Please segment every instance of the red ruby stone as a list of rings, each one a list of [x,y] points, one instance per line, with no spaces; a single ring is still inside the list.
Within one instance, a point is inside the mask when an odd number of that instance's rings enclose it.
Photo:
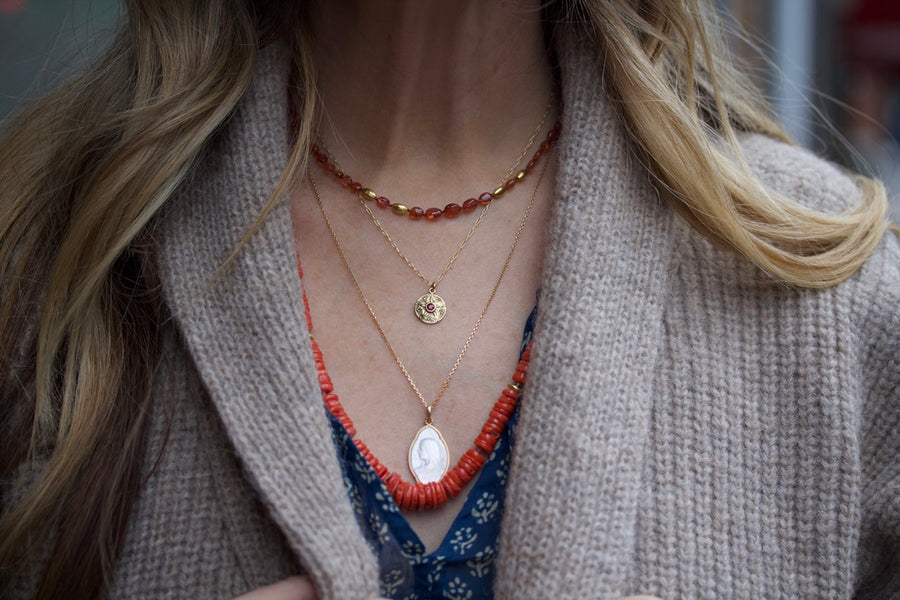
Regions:
[[[435,220],[442,215],[442,210],[437,208],[433,207],[429,208],[425,211],[425,218],[431,221]]]
[[[458,216],[462,210],[461,206],[455,203],[451,203],[446,205],[443,211],[444,216],[448,218],[454,218]]]
[[[427,303],[425,309],[429,312],[434,312],[435,308],[436,308],[434,303]]]

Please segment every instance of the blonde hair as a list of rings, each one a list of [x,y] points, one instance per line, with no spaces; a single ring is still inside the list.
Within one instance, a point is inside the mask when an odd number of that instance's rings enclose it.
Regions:
[[[12,120],[0,138],[0,278],[4,292],[0,302],[0,418],[3,422],[1,477],[10,478],[21,463],[44,462],[39,478],[9,507],[0,523],[0,563],[9,582],[38,552],[50,552],[35,597],[101,597],[118,554],[133,500],[140,486],[141,460],[152,377],[160,352],[160,324],[164,319],[148,236],[155,215],[187,175],[208,142],[227,119],[251,82],[257,49],[279,34],[291,45],[298,112],[295,148],[267,210],[306,162],[315,112],[313,60],[297,2],[166,0],[128,0],[128,23],[102,59]],[[861,180],[863,202],[851,212],[838,216],[819,213],[764,189],[740,158],[737,133],[752,132],[787,139],[756,93],[726,60],[713,11],[696,0],[586,0],[565,5],[550,4],[548,23],[576,19],[587,29],[601,50],[610,94],[615,97],[636,149],[664,195],[683,218],[710,241],[747,258],[779,281],[802,287],[825,287],[846,279],[862,264],[887,229],[885,192],[876,182]],[[278,31],[275,22],[301,24],[289,31]]]

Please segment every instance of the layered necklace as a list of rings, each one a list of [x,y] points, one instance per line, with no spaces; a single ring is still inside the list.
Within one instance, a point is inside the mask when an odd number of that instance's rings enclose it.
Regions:
[[[540,158],[544,158],[531,198],[525,210],[501,269],[484,306],[450,370],[431,403],[427,402],[388,337],[364,292],[352,268],[329,218],[311,171],[307,170],[307,178],[324,221],[342,261],[381,338],[424,410],[424,422],[411,441],[408,452],[408,465],[416,483],[405,482],[400,474],[389,471],[371,452],[361,440],[355,439],[356,431],[341,404],[325,367],[323,355],[314,338],[312,344],[321,389],[326,407],[344,426],[360,451],[383,481],[397,504],[403,511],[438,507],[460,493],[489,457],[511,414],[524,384],[530,352],[530,346],[523,354],[510,383],[501,393],[481,431],[474,441],[473,446],[464,453],[454,467],[450,468],[449,449],[443,436],[435,424],[433,414],[467,352],[497,292],[510,263],[535,202],[549,161],[549,155],[560,129],[556,126],[543,144]]]
[[[397,254],[412,271],[427,287],[427,291],[416,299],[412,306],[414,314],[420,322],[431,325],[441,322],[447,312],[447,301],[435,292],[438,285],[449,271],[485,216],[491,203],[522,182],[549,150],[559,134],[559,124],[553,127],[525,167],[519,170],[520,164],[537,139],[550,113],[553,101],[551,96],[544,114],[510,169],[501,179],[501,183],[491,192],[486,192],[465,201],[461,205],[454,203],[447,204],[444,209],[413,207],[391,201],[358,182],[344,172],[322,143],[312,145],[311,152],[324,171],[335,177],[343,187],[357,196],[370,218]],[[463,212],[470,212],[482,205],[480,213],[439,274],[433,278],[426,277],[397,245],[369,206],[373,202],[377,207],[390,208],[392,214],[406,216],[413,220],[436,221],[439,217],[454,218]]]

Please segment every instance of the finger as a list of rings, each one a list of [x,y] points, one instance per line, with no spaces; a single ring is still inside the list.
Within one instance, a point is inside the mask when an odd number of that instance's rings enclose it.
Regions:
[[[271,585],[260,588],[247,593],[233,599],[234,600],[316,600],[317,596],[315,589],[309,577],[303,576],[294,576]]]

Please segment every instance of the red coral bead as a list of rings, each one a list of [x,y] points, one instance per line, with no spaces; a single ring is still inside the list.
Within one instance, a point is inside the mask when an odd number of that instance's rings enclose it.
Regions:
[[[489,417],[482,429],[483,432],[490,434],[492,433],[499,436],[499,435],[503,430],[506,422],[494,417]]]
[[[402,478],[398,474],[393,472],[389,472],[383,479],[386,487],[389,494],[396,499],[396,493],[399,487],[402,482]]]
[[[482,433],[475,438],[474,445],[482,450],[489,455],[493,450],[493,448],[496,442],[496,438],[487,435]]]
[[[479,469],[478,465],[473,461],[465,454],[460,457],[458,466],[464,470],[468,475],[473,476],[476,474]]]
[[[451,498],[456,496],[461,492],[465,482],[460,479],[456,468],[449,470],[441,482],[447,492],[447,496]]]
[[[495,406],[490,413],[490,417],[499,421],[505,425],[509,419],[512,410],[508,410],[506,407],[502,408],[498,408],[495,404]]]
[[[476,466],[480,469],[484,465],[486,458],[483,454],[474,449],[471,448],[466,451],[465,455],[475,462]]]
[[[447,493],[442,482],[434,482],[435,503],[435,507],[440,506],[444,504],[448,499]]]
[[[417,484],[410,484],[409,490],[406,496],[406,510],[418,510],[419,506],[419,489]]]
[[[406,506],[408,501],[406,496],[409,494],[411,486],[407,482],[401,481],[396,490],[393,496],[398,506],[401,510],[407,510]]]
[[[465,472],[465,470],[458,466],[453,467],[450,472],[454,473],[458,479],[461,483],[461,487],[463,487],[471,480],[472,476]]]
[[[430,509],[435,507],[435,501],[434,482],[430,482],[424,486],[424,503],[423,508]]]

